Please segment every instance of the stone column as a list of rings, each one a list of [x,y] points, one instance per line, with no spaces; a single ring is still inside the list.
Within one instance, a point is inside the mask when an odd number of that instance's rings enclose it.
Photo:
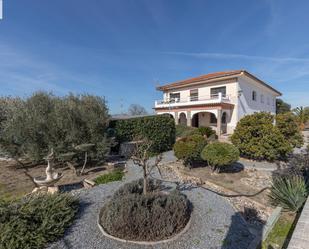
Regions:
[[[192,126],[191,119],[191,111],[187,111],[187,126],[190,127]]]
[[[222,123],[221,125],[222,117],[222,110],[220,109],[218,109],[217,124],[217,134],[219,138],[221,134]]]
[[[175,124],[178,125],[179,123],[179,117],[178,112],[175,112]]]

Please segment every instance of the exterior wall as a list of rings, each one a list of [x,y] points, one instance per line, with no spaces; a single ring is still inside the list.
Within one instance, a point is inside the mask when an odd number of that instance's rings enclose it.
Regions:
[[[232,134],[238,122],[243,116],[263,111],[275,114],[276,110],[276,106],[275,101],[278,94],[255,80],[244,75],[240,76],[240,77],[228,80],[224,80],[192,86],[183,87],[172,90],[165,91],[163,94],[164,101],[168,99],[170,93],[180,93],[180,101],[185,102],[189,100],[190,94],[190,90],[194,89],[198,89],[198,94],[199,98],[210,98],[211,88],[216,87],[226,86],[226,95],[229,96],[229,101],[230,107],[222,106],[216,106],[194,107],[192,106],[172,108],[168,110],[157,110],[157,114],[169,113],[175,117],[179,117],[180,112],[184,112],[186,115],[188,125],[191,125],[191,119],[194,114],[198,113],[200,126],[209,126],[215,128],[215,124],[210,124],[210,112],[215,114],[217,118],[219,109],[227,113],[227,123],[225,129],[228,134]],[[255,91],[257,95],[256,101],[252,101],[252,92]],[[262,102],[261,95],[264,95]],[[209,112],[207,113],[201,113],[203,112]],[[178,118],[177,119],[176,123],[178,122]]]
[[[237,109],[238,113],[237,118],[240,119],[244,116],[250,114],[263,111],[268,112],[275,114],[276,112],[276,106],[275,102],[276,98],[276,94],[266,87],[262,85],[247,77],[238,77],[238,87],[240,92],[241,90],[241,95],[238,99]],[[252,100],[252,92],[255,91],[257,95],[256,101]],[[262,101],[262,96],[263,94],[264,104]]]
[[[186,101],[189,99],[190,95],[190,90],[194,89],[198,89],[198,91],[199,97],[203,98],[209,98],[211,94],[211,88],[216,87],[226,86],[226,93],[230,98],[230,103],[234,105],[236,107],[229,114],[229,116],[227,126],[227,134],[231,134],[235,128],[239,119],[238,118],[236,108],[237,110],[238,100],[238,84],[237,79],[232,79],[234,80],[229,80],[213,82],[213,83],[202,84],[195,86],[184,87],[177,89],[167,91],[163,93],[163,99],[166,100],[168,99],[170,93],[180,93],[180,101]],[[204,110],[207,111],[207,109]],[[210,124],[207,125],[210,126]]]
[[[163,95],[163,99],[166,100],[169,96],[170,93],[180,93],[180,101],[188,101],[188,100],[190,96],[190,90],[194,89],[198,89],[198,93],[199,97],[204,98],[210,98],[211,93],[210,89],[214,87],[217,87],[226,86],[226,94],[232,97],[235,93],[235,89],[237,88],[237,82],[235,78],[234,80],[222,81],[212,82],[214,83],[201,84],[196,86],[192,86],[184,87],[166,91]]]

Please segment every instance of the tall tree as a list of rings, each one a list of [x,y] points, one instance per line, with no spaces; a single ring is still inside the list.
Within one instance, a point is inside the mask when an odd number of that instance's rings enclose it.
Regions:
[[[285,102],[281,99],[277,99],[276,102],[276,112],[277,114],[286,113],[291,111],[291,105]]]
[[[128,114],[133,116],[140,115],[144,115],[148,114],[145,108],[142,106],[138,104],[131,104],[128,110]]]

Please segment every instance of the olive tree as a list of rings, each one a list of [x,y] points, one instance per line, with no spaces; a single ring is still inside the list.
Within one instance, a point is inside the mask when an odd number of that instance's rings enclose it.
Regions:
[[[25,159],[32,163],[41,161],[51,148],[55,150],[55,155],[74,151],[76,146],[83,144],[91,144],[95,145],[87,153],[87,157],[100,159],[104,157],[109,148],[109,143],[105,134],[109,119],[108,110],[104,98],[87,94],[79,95],[70,94],[63,97],[56,96],[51,93],[41,92],[37,92],[25,99],[15,98],[1,98],[0,103],[0,109],[5,111],[0,123],[0,144],[1,150],[9,156],[18,159]]]

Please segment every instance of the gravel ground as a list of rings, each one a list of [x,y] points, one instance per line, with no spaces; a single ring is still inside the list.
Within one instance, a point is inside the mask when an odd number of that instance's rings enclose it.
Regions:
[[[78,217],[75,222],[67,232],[65,236],[57,242],[50,245],[48,249],[71,249],[75,248],[100,249],[132,249],[137,248],[172,249],[241,249],[249,248],[248,246],[254,238],[249,231],[245,223],[241,217],[226,200],[210,192],[197,188],[182,191],[188,196],[194,207],[192,215],[190,228],[187,232],[175,241],[152,246],[144,246],[128,243],[121,243],[110,239],[102,235],[97,225],[97,221],[99,210],[104,204],[119,187],[126,182],[132,181],[142,175],[139,168],[133,165],[132,161],[128,161],[128,172],[125,178],[122,182],[114,182],[109,184],[101,185],[91,189],[78,192],[79,197],[81,204],[81,209]],[[164,158],[163,163],[173,161],[173,154],[167,153]]]

